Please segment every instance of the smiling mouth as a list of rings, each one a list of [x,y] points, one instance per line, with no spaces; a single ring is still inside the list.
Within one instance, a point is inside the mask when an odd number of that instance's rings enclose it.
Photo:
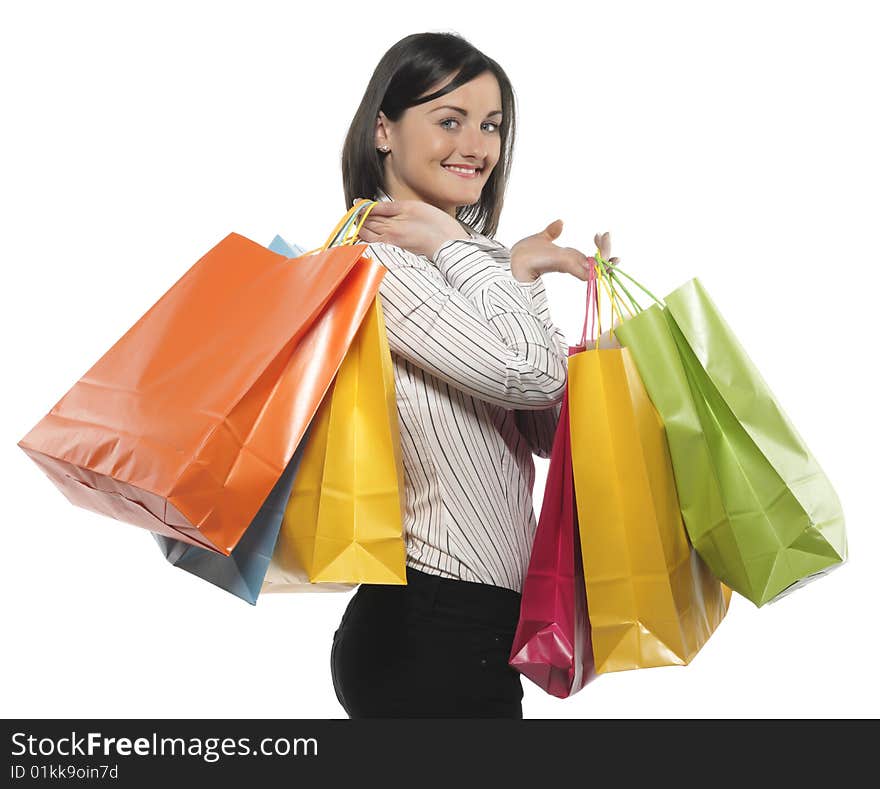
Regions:
[[[481,174],[483,168],[459,168],[442,164],[443,169],[459,177],[472,179],[475,178]]]

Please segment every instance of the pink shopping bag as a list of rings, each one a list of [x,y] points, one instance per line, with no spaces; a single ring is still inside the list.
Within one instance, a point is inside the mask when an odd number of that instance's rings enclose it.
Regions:
[[[562,401],[557,431],[554,438],[543,501],[522,596],[520,616],[512,647],[509,664],[548,693],[559,698],[566,698],[576,693],[597,676],[593,656],[574,493],[574,483],[570,444],[568,396],[567,390]],[[569,355],[584,348],[570,346]]]

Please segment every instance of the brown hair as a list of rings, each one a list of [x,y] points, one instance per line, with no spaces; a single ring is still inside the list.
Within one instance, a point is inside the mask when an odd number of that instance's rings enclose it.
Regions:
[[[411,34],[396,43],[384,54],[375,69],[347,133],[342,152],[342,174],[346,211],[357,197],[372,198],[384,185],[383,154],[375,148],[375,127],[380,109],[390,121],[397,121],[406,109],[435,99],[448,93],[487,71],[493,73],[499,84],[502,99],[501,148],[499,159],[482,190],[479,200],[475,204],[458,207],[455,217],[489,238],[493,238],[498,226],[511,164],[515,133],[515,97],[510,81],[501,67],[458,34],[444,33]],[[420,97],[423,92],[453,73],[456,77],[443,88],[429,95]]]

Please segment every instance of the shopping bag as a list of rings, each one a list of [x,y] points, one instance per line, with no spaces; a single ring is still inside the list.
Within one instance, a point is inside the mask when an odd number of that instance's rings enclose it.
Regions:
[[[269,561],[263,574],[260,591],[264,593],[331,592],[348,592],[355,588],[358,584],[332,583],[311,583],[300,559],[286,541],[279,542],[280,527],[293,485],[292,476],[285,492],[283,503],[277,515],[278,527],[274,534]],[[276,235],[269,246],[271,250],[290,257],[303,254],[305,250],[295,244],[289,244],[281,235]],[[302,444],[299,451],[305,448]]]
[[[574,494],[570,446],[568,394],[567,390],[562,402],[548,469],[543,500],[522,593],[519,619],[508,663],[549,694],[561,698],[571,697],[597,676],[590,641],[590,630]],[[569,354],[576,352],[578,348],[570,347]]]
[[[277,234],[267,247],[272,251],[290,258],[294,258],[299,257],[305,254],[306,250],[295,244],[291,244],[284,239],[281,235]]]
[[[686,665],[694,658],[727,614],[732,590],[720,583],[690,543],[681,515],[663,424],[650,401],[628,348],[602,346],[570,356],[568,388],[572,459],[579,530],[594,657],[597,673],[670,665]]]
[[[194,264],[176,284],[98,361],[18,444],[72,503],[186,543],[229,555],[288,465],[373,298],[384,269],[362,255],[364,244],[321,250],[297,264],[233,232]],[[320,333],[312,331],[317,316],[324,315]],[[313,354],[316,344],[325,348],[319,358]]]
[[[292,459],[229,556],[224,555],[155,533],[153,535],[165,557],[170,563],[231,593],[252,604],[256,605],[271,559],[279,533],[284,512],[304,450],[308,443],[309,431],[308,426]]]
[[[278,536],[284,512],[309,433],[308,426],[291,461],[232,551],[228,556],[155,533],[153,535],[165,557],[170,563],[227,591],[254,605],[258,599]],[[294,244],[288,244],[280,235],[276,235],[268,249],[289,258],[301,257],[306,250]]]
[[[698,279],[693,279],[644,311],[629,294],[636,314],[622,323],[616,334],[633,356],[651,398],[665,424],[683,516],[691,541],[716,576],[757,606],[773,602],[838,567],[847,559],[847,543],[842,508],[834,489]]]
[[[277,567],[269,572],[271,559],[277,543],[282,520],[299,466],[310,436],[309,426],[288,466],[251,523],[229,556],[225,556],[160,535],[153,534],[167,558],[173,564],[238,596],[254,605],[265,584],[271,581],[277,572]],[[277,581],[269,587],[269,591],[307,591],[311,592],[347,591],[353,588],[353,584],[335,584],[309,583],[307,578],[301,583],[293,585],[289,568],[281,584]],[[289,244],[277,234],[268,248],[287,257],[304,256],[305,250],[294,244]],[[346,359],[354,347],[355,353],[364,335],[362,324],[347,353]],[[324,408],[336,389],[332,385],[319,408]],[[323,315],[316,320],[316,329],[320,332],[320,323],[325,319]],[[316,347],[316,362],[321,351]],[[370,418],[369,414],[361,412],[361,417]],[[349,363],[343,360],[341,367]]]
[[[298,591],[305,583],[317,586],[365,583],[406,584],[406,558],[404,526],[405,492],[394,376],[380,299],[374,298],[362,325],[333,382],[331,391],[319,408],[284,515],[280,533],[262,591]]]

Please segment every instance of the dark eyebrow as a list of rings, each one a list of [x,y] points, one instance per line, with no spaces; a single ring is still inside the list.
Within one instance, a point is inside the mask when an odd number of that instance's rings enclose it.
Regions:
[[[456,106],[450,105],[443,105],[445,106],[438,107],[429,112],[433,112],[444,109],[451,109],[460,113],[467,118],[468,112],[464,109]],[[501,110],[496,110],[487,114],[487,117],[503,114]]]

